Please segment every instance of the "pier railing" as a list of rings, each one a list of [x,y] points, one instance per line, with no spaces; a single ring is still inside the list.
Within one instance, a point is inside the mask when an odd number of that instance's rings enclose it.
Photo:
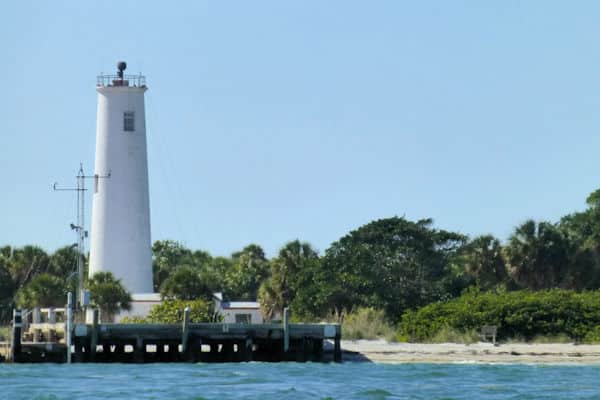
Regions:
[[[42,342],[57,342],[64,338],[65,332],[66,308],[56,308],[50,307],[48,308],[34,308],[30,310],[22,310],[22,316],[23,322],[22,337],[23,341]]]

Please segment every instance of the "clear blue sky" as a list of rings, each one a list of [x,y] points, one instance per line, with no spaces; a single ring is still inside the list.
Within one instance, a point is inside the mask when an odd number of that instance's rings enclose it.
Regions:
[[[123,1],[12,1],[3,3],[0,19],[0,180],[0,244],[38,244],[50,251],[76,240],[67,225],[75,219],[75,195],[50,191],[52,182],[73,186],[80,161],[93,174],[96,107],[95,77],[101,72],[114,72],[117,60],[127,60],[129,73],[144,72],[150,88],[146,95],[153,240],[170,238],[217,255],[227,255],[254,241],[272,255],[288,240],[304,239],[322,251],[347,232],[377,218],[405,215],[409,219],[432,217],[438,227],[472,235],[491,233],[505,240],[516,225],[528,218],[556,221],[561,215],[584,208],[585,197],[599,186],[600,134],[600,3],[552,1],[439,1],[313,1],[161,2]],[[88,222],[92,200],[88,194]]]

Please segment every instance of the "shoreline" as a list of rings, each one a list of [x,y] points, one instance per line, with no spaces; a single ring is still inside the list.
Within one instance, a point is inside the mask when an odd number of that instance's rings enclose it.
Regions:
[[[527,363],[550,364],[600,364],[600,345],[591,345],[568,343],[551,343],[547,344],[527,343],[503,343],[495,346],[491,343],[481,342],[470,344],[444,343],[390,343],[384,340],[342,340],[341,344],[343,355],[343,361],[358,362],[399,363],[485,363],[512,364]]]
[[[341,340],[343,362],[387,363],[391,364],[406,363],[435,363],[439,364],[452,363],[512,364],[600,364],[600,345],[592,345],[568,343],[502,343],[495,346],[491,343],[481,342],[470,344],[446,343],[393,343],[382,340]],[[0,356],[8,356],[2,350],[9,351],[0,344]],[[326,348],[333,347],[333,343],[327,343]]]

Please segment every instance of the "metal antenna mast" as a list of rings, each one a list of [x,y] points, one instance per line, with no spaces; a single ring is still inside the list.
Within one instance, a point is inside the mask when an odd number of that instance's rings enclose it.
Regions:
[[[56,182],[53,185],[53,191],[75,191],[77,199],[77,216],[76,225],[72,223],[70,225],[71,229],[75,231],[77,235],[77,247],[78,251],[77,264],[77,268],[78,284],[76,296],[76,302],[80,307],[83,306],[84,300],[83,296],[84,278],[83,268],[84,266],[84,239],[88,236],[88,232],[85,229],[85,198],[84,193],[87,189],[85,187],[85,179],[94,179],[95,188],[97,191],[98,181],[101,178],[110,178],[111,173],[102,176],[97,174],[90,176],[84,174],[82,163],[80,163],[80,167],[77,177],[76,175],[77,183],[75,188],[59,188]]]

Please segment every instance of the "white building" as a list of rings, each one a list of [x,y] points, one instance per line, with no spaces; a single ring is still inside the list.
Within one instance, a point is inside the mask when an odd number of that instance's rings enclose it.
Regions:
[[[155,302],[156,295],[152,296],[153,287],[147,155],[144,95],[147,89],[144,76],[123,75],[127,64],[120,62],[118,75],[103,75],[98,77],[96,90],[98,94],[95,175],[94,179],[89,272],[90,277],[101,270],[111,272],[134,296],[132,315],[139,315],[147,309],[148,301]],[[137,305],[143,308],[137,310]]]
[[[160,293],[144,293],[140,294],[132,294],[131,310],[127,311],[123,310],[115,317],[115,322],[118,322],[125,317],[144,317],[148,315],[152,307],[153,307],[162,303],[162,301]]]
[[[260,309],[260,302],[240,301],[223,301],[222,293],[214,293],[213,298],[215,306],[215,312],[224,318],[222,322],[227,323],[235,323],[256,324],[263,323],[263,318]]]

